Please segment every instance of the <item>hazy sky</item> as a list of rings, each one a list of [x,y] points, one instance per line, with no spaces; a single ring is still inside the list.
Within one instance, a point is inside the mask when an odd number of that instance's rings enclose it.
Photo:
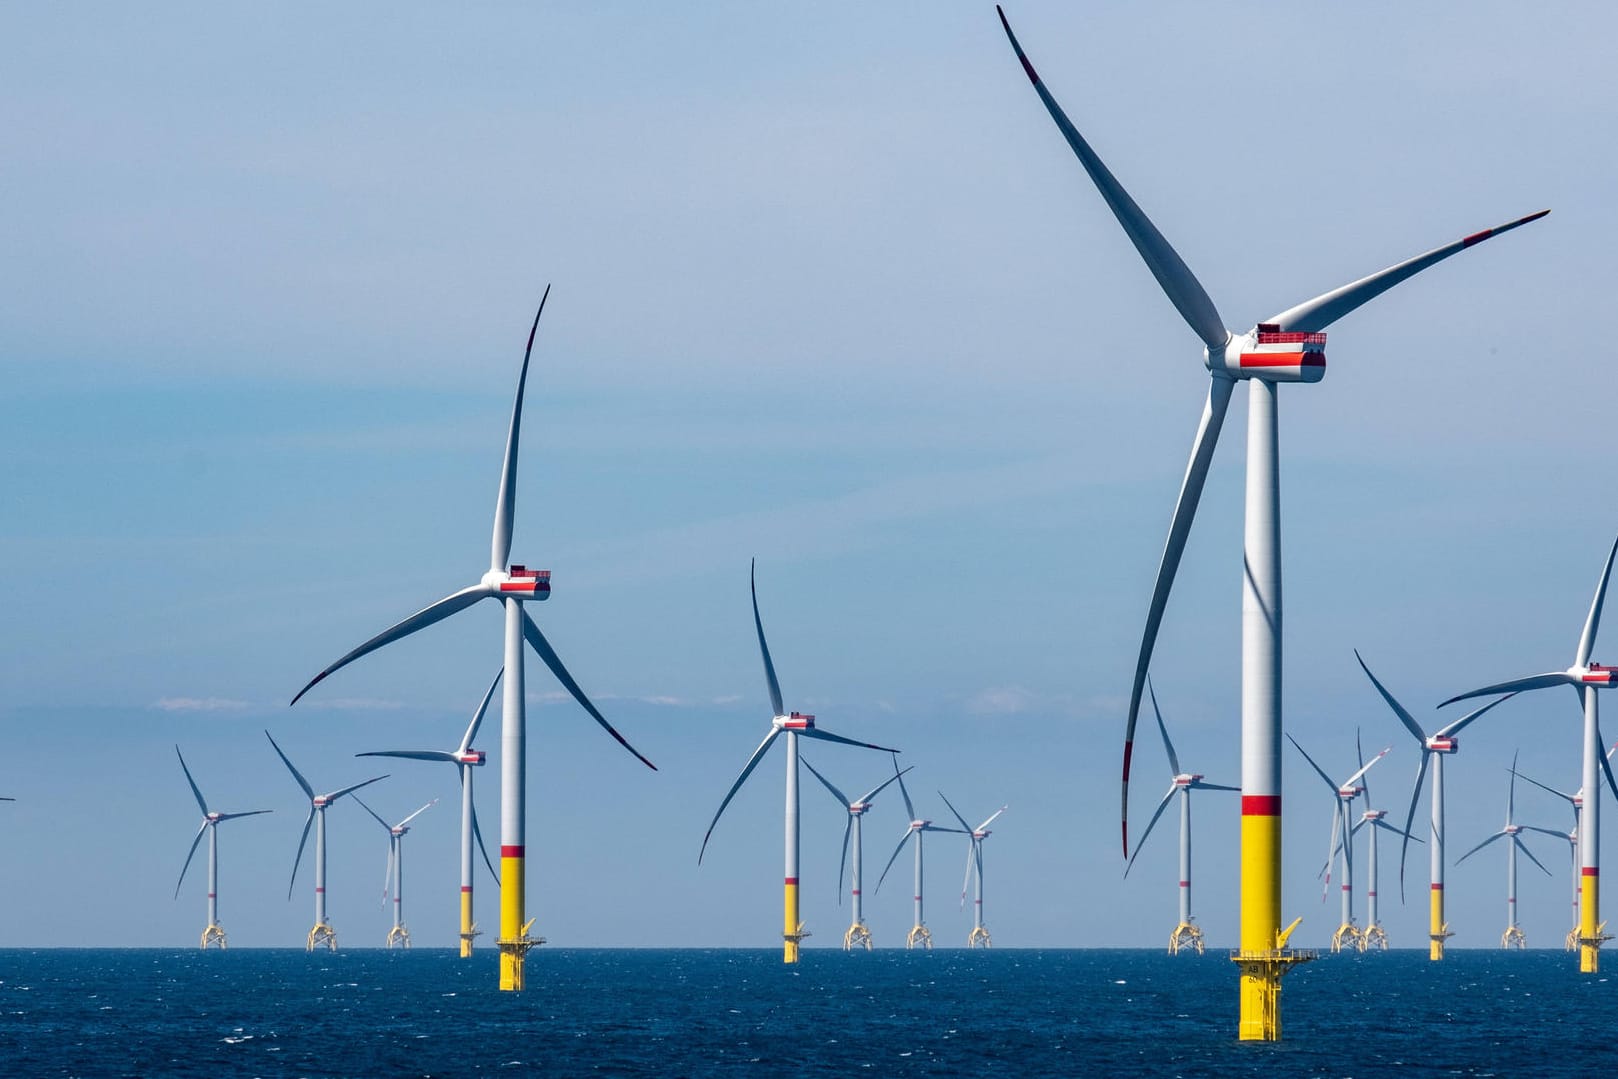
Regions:
[[[377,774],[358,750],[452,744],[500,660],[501,618],[478,608],[355,664],[289,711],[297,687],[352,645],[482,573],[511,394],[533,305],[553,281],[529,389],[513,559],[554,570],[554,599],[533,611],[580,682],[661,772],[651,774],[603,736],[535,662],[530,670],[530,914],[554,945],[778,945],[781,756],[754,774],[696,865],[702,830],[770,718],[747,602],[750,557],[787,702],[838,733],[900,746],[930,816],[940,787],[974,821],[1009,803],[987,846],[987,921],[1000,946],[1162,945],[1175,920],[1173,820],[1124,881],[1117,851],[1117,776],[1124,707],[1153,574],[1206,386],[1199,345],[1158,290],[1024,79],[989,4],[649,5],[314,6],[0,8],[0,236],[0,588],[0,705],[8,746],[0,780],[0,945],[192,945],[205,920],[200,862],[176,903],[173,885],[198,820],[173,744],[217,808],[276,810],[222,829],[221,917],[234,945],[300,945],[311,919],[310,877],[285,887],[306,805],[263,737],[267,726],[318,788]],[[1552,216],[1434,268],[1332,327],[1328,379],[1282,391],[1287,726],[1331,772],[1351,772],[1354,736],[1395,749],[1369,776],[1376,801],[1402,818],[1418,752],[1353,663],[1355,646],[1424,722],[1451,692],[1568,664],[1618,517],[1604,489],[1613,440],[1600,327],[1614,283],[1618,15],[1608,4],[1132,7],[1018,2],[1007,13],[1050,88],[1239,329],[1310,296],[1462,235],[1550,206]],[[1245,401],[1238,395],[1156,651],[1155,683],[1184,763],[1215,781],[1238,783],[1239,570]],[[1577,786],[1579,727],[1570,693],[1515,700],[1469,730],[1448,769],[1452,858],[1501,824],[1509,759],[1554,785]],[[440,795],[406,840],[408,921],[418,944],[449,947],[456,931],[456,813],[452,770],[396,761],[369,802],[394,819]],[[345,947],[382,944],[385,835],[356,806],[332,810],[331,916]],[[1306,916],[1295,942],[1323,945],[1338,921],[1313,876],[1327,841],[1331,798],[1289,749],[1284,914]],[[848,919],[835,894],[842,817],[824,791],[806,785],[803,878],[810,945],[836,944]],[[1196,908],[1215,946],[1235,943],[1235,801],[1199,801]],[[1455,945],[1493,947],[1504,927],[1503,858],[1493,847],[1449,874]],[[1557,945],[1569,922],[1566,852],[1536,843],[1554,878],[1523,865],[1521,919],[1534,946]],[[929,921],[940,944],[964,944],[970,921],[956,909],[965,845],[931,844]],[[887,774],[883,756],[808,745],[806,756],[852,794]],[[1412,847],[1410,906],[1383,901],[1395,947],[1425,938],[1425,850]],[[878,946],[898,945],[911,919],[904,876],[867,900]],[[1134,816],[1143,823],[1169,778],[1154,732],[1143,728]],[[867,818],[868,889],[905,824],[895,796]],[[1565,827],[1562,804],[1519,791],[1520,818]],[[496,837],[498,768],[482,772],[483,819]],[[496,928],[496,889],[480,878],[480,921]]]

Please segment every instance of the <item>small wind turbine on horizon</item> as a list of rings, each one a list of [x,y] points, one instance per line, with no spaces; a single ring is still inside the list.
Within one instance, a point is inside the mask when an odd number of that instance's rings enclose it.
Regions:
[[[1572,926],[1564,940],[1565,951],[1575,951],[1579,947],[1582,882],[1579,853],[1578,825],[1583,799],[1583,789],[1570,794],[1553,788],[1513,769],[1514,775],[1539,788],[1558,797],[1569,804],[1574,818],[1574,828],[1565,832],[1533,826],[1523,826],[1528,829],[1565,839],[1570,845],[1572,887]],[[1605,752],[1609,763],[1618,749],[1618,741]],[[1605,771],[1611,782],[1612,772],[1609,766]],[[1613,792],[1618,799],[1618,789]]]
[[[1508,801],[1504,826],[1458,858],[1457,867],[1473,854],[1498,839],[1507,838],[1507,889],[1508,923],[1501,940],[1501,948],[1526,950],[1526,937],[1519,925],[1517,902],[1517,853],[1518,849],[1548,876],[1550,872],[1532,853],[1523,842],[1520,835],[1528,826],[1518,825],[1514,819],[1514,792],[1517,757],[1515,752],[1510,770],[1511,778],[1508,785]]]
[[[967,948],[992,948],[992,941],[983,919],[983,843],[990,834],[989,825],[1008,809],[1005,804],[975,828],[971,827],[940,790],[938,794],[969,836],[968,855],[961,900],[963,908],[968,889],[975,878],[976,888],[974,903],[974,925],[969,934]]]
[[[656,767],[624,738],[590,702],[532,618],[524,611],[522,603],[550,598],[550,572],[510,563],[515,511],[519,437],[525,384],[537,328],[550,290],[547,286],[530,330],[512,410],[495,509],[490,566],[478,582],[432,604],[368,640],[322,670],[292,699],[292,704],[329,675],[366,654],[442,620],[485,599],[495,599],[504,608],[504,683],[501,743],[501,886],[500,990],[517,991],[525,988],[525,961],[528,950],[544,941],[528,934],[533,922],[526,917],[526,735],[524,642],[533,648],[564,688],[602,728],[648,768]]]
[[[1364,827],[1368,827],[1367,888],[1367,923],[1361,935],[1361,952],[1373,949],[1385,951],[1389,948],[1387,934],[1379,919],[1379,881],[1378,830],[1386,830],[1407,840],[1415,837],[1386,822],[1387,811],[1373,808],[1369,787],[1368,776],[1362,774],[1361,783],[1367,807],[1348,834],[1349,842]],[[1329,857],[1321,871],[1322,875],[1329,874],[1331,862]],[[1363,754],[1359,752],[1359,741],[1357,733],[1356,746],[1360,764],[1364,765]]]
[[[801,762],[828,790],[847,811],[848,821],[845,830],[838,882],[839,903],[841,897],[843,867],[849,862],[850,840],[852,836],[852,872],[851,887],[852,925],[845,931],[843,947],[846,952],[860,946],[869,952],[873,947],[872,935],[863,918],[862,881],[863,858],[862,851],[862,817],[872,807],[876,795],[897,779],[899,774],[889,778],[857,799],[851,801],[811,764],[806,757],[800,757]]]
[[[337,947],[335,931],[327,919],[326,902],[326,809],[344,796],[389,776],[385,774],[326,794],[317,795],[266,729],[266,736],[310,802],[310,811],[303,828],[289,884],[288,897],[289,902],[311,825],[315,824],[316,840],[314,856],[315,870],[315,923],[307,935],[306,950],[311,952],[322,946],[334,952]]]
[[[1607,757],[1602,752],[1603,739],[1599,730],[1598,690],[1614,686],[1618,669],[1590,661],[1598,632],[1603,604],[1618,546],[1616,539],[1605,563],[1575,653],[1574,662],[1569,668],[1487,686],[1451,697],[1440,705],[1500,692],[1519,692],[1563,685],[1572,686],[1581,699],[1584,714],[1581,789],[1587,793],[1580,808],[1579,836],[1582,874],[1585,879],[1581,894],[1580,929],[1580,972],[1598,973],[1600,945],[1609,938],[1599,915],[1599,832],[1600,824],[1599,769],[1605,769],[1609,782],[1617,789]]]
[[[386,937],[385,946],[390,951],[396,944],[407,950],[411,947],[410,936],[402,915],[402,839],[409,831],[409,822],[427,809],[437,804],[438,799],[433,799],[396,824],[390,825],[356,794],[355,801],[387,831],[389,840],[383,899],[385,905],[391,888],[393,900],[393,923]]]
[[[356,754],[360,757],[378,756],[454,763],[457,769],[461,790],[460,903],[460,957],[471,957],[474,937],[479,934],[474,915],[474,865],[472,856],[474,843],[497,884],[499,878],[485,847],[477,819],[474,801],[473,768],[484,766],[486,754],[472,745],[503,672],[498,673],[483,697],[457,747],[452,750],[402,750],[374,751]]]
[[[224,821],[268,813],[273,810],[261,810],[231,813],[222,813],[210,810],[191,774],[177,744],[175,749],[188,783],[203,816],[202,824],[191,846],[176,885],[175,894],[176,900],[188,868],[205,833],[208,837],[208,864],[207,925],[202,933],[200,947],[205,950],[212,946],[224,951],[227,947],[226,934],[218,920],[217,901],[218,880],[217,875],[217,826]],[[12,802],[12,798],[0,798]]]
[[[1331,938],[1331,950],[1335,953],[1349,947],[1364,952],[1369,944],[1353,918],[1352,829],[1350,818],[1353,802],[1362,795],[1368,796],[1368,788],[1359,782],[1367,772],[1391,750],[1391,746],[1386,747],[1367,763],[1362,760],[1359,769],[1341,783],[1334,782],[1289,732],[1287,737],[1333,794],[1334,808],[1327,862],[1329,866],[1333,854],[1340,850],[1342,857],[1342,872],[1340,885],[1341,907],[1340,925]],[[1326,875],[1326,889],[1331,884],[1329,867]],[[1338,841],[1340,834],[1344,838],[1340,846]],[[1327,893],[1323,891],[1323,903]],[[1356,743],[1358,753],[1358,731]]]
[[[1544,217],[1548,210],[1476,232],[1284,310],[1240,334],[1229,330],[1202,284],[1080,134],[1040,78],[997,5],[1001,24],[1029,81],[1096,188],[1174,307],[1200,340],[1211,383],[1171,522],[1147,615],[1133,681],[1123,749],[1121,804],[1123,855],[1128,857],[1128,788],[1131,754],[1142,693],[1158,631],[1236,382],[1249,383],[1245,536],[1242,583],[1242,817],[1239,1039],[1276,1040],[1280,1035],[1280,978],[1297,963],[1313,957],[1285,947],[1292,928],[1281,924],[1281,788],[1282,612],[1279,499],[1278,392],[1280,383],[1317,383],[1325,376],[1325,330],[1339,319],[1412,276],[1487,239]]]
[[[699,853],[699,866],[714,829],[727,806],[779,735],[786,733],[785,856],[783,942],[783,963],[798,963],[802,938],[808,935],[799,914],[799,736],[891,753],[898,751],[833,734],[817,727],[814,715],[785,711],[782,693],[766,642],[756,595],[756,559],[749,572],[753,615],[773,712],[770,729],[723,798],[705,834]]]
[[[907,936],[906,944],[907,950],[920,946],[928,950],[932,949],[932,936],[924,921],[924,874],[923,837],[926,832],[960,833],[964,830],[934,825],[931,820],[918,817],[902,778],[899,772],[898,783],[910,822],[879,878],[877,891],[906,843],[914,836],[915,842],[914,867],[914,924]]]
[[[1171,784],[1139,839],[1124,871],[1127,876],[1151,832],[1172,798],[1180,796],[1179,883],[1179,921],[1171,935],[1167,952],[1173,956],[1183,950],[1194,950],[1199,955],[1204,954],[1204,936],[1191,911],[1192,853],[1191,808],[1190,794],[1192,790],[1240,791],[1238,787],[1207,782],[1201,773],[1184,773],[1169,736],[1148,677],[1147,688],[1162,738],[1171,772]]]
[[[1444,756],[1459,751],[1458,733],[1473,721],[1515,694],[1507,694],[1441,727],[1430,737],[1374,675],[1356,649],[1356,659],[1380,695],[1421,747],[1421,757],[1404,828],[1404,839],[1401,844],[1400,873],[1401,899],[1404,893],[1404,871],[1414,814],[1430,761],[1432,765],[1430,885],[1429,959],[1435,961],[1443,960],[1446,940],[1452,935],[1445,919],[1445,878],[1444,847],[1445,837]]]

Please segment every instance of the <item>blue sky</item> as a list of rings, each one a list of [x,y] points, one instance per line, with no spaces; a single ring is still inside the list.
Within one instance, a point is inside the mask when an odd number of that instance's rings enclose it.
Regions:
[[[196,819],[172,744],[220,808],[275,808],[222,832],[222,920],[237,945],[294,945],[310,921],[307,881],[283,898],[303,808],[261,733],[267,726],[318,787],[372,775],[361,749],[453,743],[499,659],[499,617],[477,609],[355,665],[290,712],[284,704],[309,676],[360,640],[481,573],[515,371],[534,303],[554,281],[529,389],[514,558],[555,571],[555,598],[535,612],[578,679],[661,772],[644,771],[530,666],[531,914],[558,945],[774,945],[779,925],[780,760],[754,776],[695,865],[708,817],[769,721],[746,595],[750,557],[786,698],[831,730],[900,746],[936,816],[938,787],[975,819],[1011,803],[988,846],[988,921],[1001,945],[1160,944],[1174,921],[1172,829],[1120,880],[1115,783],[1124,705],[1151,580],[1205,387],[1198,352],[1028,88],[988,4],[767,8],[735,3],[679,14],[635,6],[430,8],[11,9],[0,15],[4,263],[0,267],[1,714],[10,738],[0,945],[191,942],[202,923],[201,878],[170,898]],[[1598,366],[1618,217],[1610,193],[1618,96],[1607,7],[1425,6],[1133,10],[1025,3],[1008,12],[1047,84],[1238,327],[1415,252],[1547,206],[1551,217],[1442,264],[1332,327],[1328,379],[1282,392],[1287,726],[1329,770],[1348,770],[1355,726],[1395,751],[1371,774],[1378,801],[1402,813],[1417,754],[1352,662],[1354,646],[1419,716],[1453,691],[1567,664],[1617,519],[1600,495],[1612,438]],[[1243,404],[1233,411],[1157,648],[1157,689],[1187,766],[1235,783]],[[1471,730],[1449,772],[1455,854],[1499,825],[1511,752],[1547,782],[1577,785],[1578,721],[1571,694],[1509,704]],[[419,943],[453,942],[456,829],[450,775],[401,762],[371,803],[392,818],[441,796],[410,834],[407,915]],[[381,943],[382,830],[342,806],[332,815],[332,916],[345,945]],[[1286,907],[1317,945],[1336,927],[1312,880],[1330,816],[1326,792],[1289,756]],[[1197,912],[1217,945],[1235,936],[1235,810],[1210,796],[1198,808]],[[841,935],[834,863],[843,823],[823,791],[805,788],[805,912],[818,945]],[[1450,873],[1456,945],[1491,946],[1502,928],[1501,859],[1479,857]],[[1565,932],[1565,855],[1541,847],[1554,879],[1523,871],[1523,922],[1536,946]],[[966,939],[954,898],[965,849],[939,845],[928,920],[942,943]],[[845,790],[882,779],[878,756],[805,750]],[[910,905],[891,882],[867,906],[879,946],[901,939]],[[867,820],[872,873],[904,826],[892,797]],[[1149,737],[1137,758],[1141,820],[1168,779]],[[1383,908],[1395,946],[1420,942],[1426,908]],[[1522,817],[1561,823],[1565,809],[1521,795]],[[479,802],[493,829],[497,779],[489,768]]]

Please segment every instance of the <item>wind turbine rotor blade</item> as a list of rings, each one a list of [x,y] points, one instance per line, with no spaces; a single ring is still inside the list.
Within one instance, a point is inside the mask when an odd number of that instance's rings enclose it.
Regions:
[[[961,825],[962,829],[970,832],[971,828],[943,793],[940,789],[937,792],[955,818]]]
[[[327,800],[328,805],[342,797],[365,786],[389,777],[389,774],[384,774],[341,789],[328,795]],[[387,822],[383,822],[385,827]]]
[[[1166,727],[1155,697],[1155,690],[1148,673],[1146,681],[1149,696],[1171,768],[1171,774],[1177,776],[1182,772],[1177,755],[1167,732]]]
[[[994,820],[1008,810],[1009,806],[1003,806],[979,825],[976,831],[985,831]]]
[[[364,655],[444,619],[492,594],[488,586],[480,583],[461,590],[430,605],[368,640],[324,669],[299,690],[290,703],[294,705],[312,688],[331,674]]]
[[[381,826],[387,831],[391,838],[392,830],[390,825],[366,803],[356,795],[354,801],[358,804]]]
[[[252,811],[219,814],[214,820],[219,823],[231,820],[258,815],[272,813],[274,810],[258,810]]]
[[[448,751],[418,750],[395,750],[391,751],[368,751],[355,754],[356,757],[384,757],[410,759],[440,762],[454,762],[458,759],[455,753]]]
[[[1520,827],[1524,830],[1536,832],[1557,838],[1563,841],[1568,841],[1569,837],[1569,833],[1554,830],[1532,825],[1521,825]]]
[[[175,748],[184,773],[200,809],[205,818],[209,811],[205,800],[187,767],[179,748],[176,743]]]
[[[1366,769],[1366,764],[1363,753],[1361,733],[1360,727],[1356,727],[1356,755],[1360,770],[1357,776],[1364,777]],[[1363,784],[1363,792],[1367,805],[1373,805],[1368,782]]]
[[[899,854],[903,849],[905,844],[917,829],[908,826],[881,874],[875,891],[879,892],[887,873],[896,860]]]
[[[1614,562],[1614,556],[1618,554],[1618,540],[1616,540],[1605,563],[1581,636],[1575,661],[1575,667],[1584,667],[1588,664],[1597,635],[1604,599]]]
[[[1339,848],[1338,835],[1344,812],[1342,805],[1339,803],[1334,806],[1334,811],[1328,848],[1327,869],[1325,876],[1322,897],[1322,902],[1325,902],[1328,896],[1331,879],[1330,865]]]
[[[1551,875],[1549,870],[1536,858],[1519,837],[1513,835],[1512,840],[1517,848],[1548,876]]]
[[[800,735],[809,738],[896,754],[898,750],[837,735],[818,728],[809,728],[796,732]]]
[[[203,836],[206,832],[209,823],[205,820],[197,832],[184,863],[175,888],[175,898],[177,899],[187,871]]]
[[[485,846],[479,825],[475,805],[472,809],[472,829],[478,848],[491,875],[498,885],[501,876],[492,862]]]
[[[1398,702],[1369,669],[1356,649],[1355,653],[1356,659],[1380,695],[1412,735],[1425,747],[1426,737],[1421,727],[1404,707]]]
[[[1351,787],[1365,776],[1369,769],[1389,753],[1392,747],[1388,746],[1374,756],[1370,762],[1363,765],[1341,785],[1344,787]]]
[[[303,827],[291,877],[289,881],[288,899],[291,899],[298,870],[301,863],[301,856],[305,847],[311,826],[314,821],[316,811],[312,803],[310,810]]]
[[[967,852],[967,861],[960,898],[959,909],[964,911],[964,902],[970,885],[974,862],[973,855],[977,846],[977,840],[970,840]]]
[[[547,284],[529,334],[514,402],[503,463],[494,521],[491,554],[491,571],[503,571],[507,567],[512,540],[514,523],[516,478],[521,417],[527,373],[537,328],[551,286]]]
[[[811,773],[833,796],[845,810],[851,807],[853,803],[848,800],[846,796],[815,768],[805,757],[800,754],[799,760]]]
[[[902,797],[908,818],[912,821],[918,819],[911,799],[902,778],[903,774],[912,769],[908,767],[902,772],[898,769],[896,759],[894,759],[895,773],[894,778],[898,780]]]
[[[1506,820],[1508,826],[1513,823],[1514,813],[1514,796],[1515,782],[1517,775],[1516,767],[1520,751],[1514,751],[1513,761],[1509,770],[1511,778],[1508,782],[1508,802]]]
[[[382,903],[385,908],[391,889],[395,862],[397,843],[397,838],[390,834],[385,870],[385,880],[382,892]]]
[[[1384,829],[1395,835],[1401,836],[1410,841],[1424,844],[1424,840],[1398,828],[1381,819],[1377,819],[1372,823],[1376,826]]]
[[[1210,382],[1209,393],[1177,500],[1155,581],[1135,670],[1126,725],[1122,772],[1121,813],[1123,852],[1128,856],[1128,791],[1132,750],[1142,693],[1148,674],[1153,650],[1171,588],[1186,544],[1234,386],[1231,379],[1215,377]]]
[[[1235,786],[1212,783],[1202,780],[1194,780],[1191,785],[1193,789],[1202,790],[1233,791],[1238,791],[1242,788]]]
[[[1455,863],[1457,866],[1466,860],[1470,856],[1496,840],[1508,836],[1508,833],[1503,830],[1498,832],[1494,833],[1459,857]]]
[[[1458,701],[1495,694],[1509,694],[1560,685],[1574,685],[1577,689],[1577,683],[1567,672],[1557,671],[1489,685],[1451,697],[1437,705],[1441,708]]]
[[[311,786],[290,761],[266,729],[266,735],[278,755],[289,770],[300,787],[311,801],[315,798],[315,794]]]
[[[1514,770],[1513,774],[1527,782],[1570,803],[1575,801],[1574,796],[1568,793],[1550,787],[1526,775]]]
[[[1075,154],[1167,297],[1208,348],[1222,353],[1229,335],[1212,300],[1189,268],[1111,173],[1079,133],[1045,86],[1021,47],[1002,10],[997,6],[997,11],[1006,34],[1032,85]]]
[[[412,820],[426,810],[430,808],[438,803],[438,799],[435,798],[430,801],[419,808],[401,821],[395,826],[401,828],[407,825]]]
[[[1137,857],[1144,848],[1145,843],[1162,814],[1176,793],[1177,787],[1172,784],[1158,805],[1126,863],[1124,876],[1127,877]]]
[[[905,772],[912,770],[914,766],[907,766],[902,772],[896,771],[895,775],[889,778],[865,794],[860,798],[860,802],[868,804],[886,787],[894,782]]]
[[[1476,233],[1442,246],[1299,304],[1265,321],[1279,325],[1283,332],[1317,332],[1325,330],[1330,324],[1414,275],[1455,254],[1487,239],[1540,219],[1551,211],[1544,210],[1502,225]]]
[[[1514,697],[1520,690],[1513,690],[1494,701],[1469,713],[1457,720],[1439,729],[1436,737],[1449,737],[1457,734],[1465,727],[1496,706]],[[1564,674],[1563,681],[1567,680]]]
[[[1400,858],[1400,875],[1401,903],[1404,898],[1404,877],[1408,844],[1412,838],[1411,831],[1417,804],[1420,797],[1431,752],[1423,745],[1420,762],[1405,825],[1403,831],[1404,838],[1401,843]]]
[[[650,769],[657,770],[656,766],[637,750],[613,727],[590,701],[569,673],[532,618],[524,610],[523,615],[523,632],[526,640],[562,685],[598,724],[623,747]]]
[[[469,750],[489,706],[493,695],[503,676],[504,671],[503,667],[497,673],[489,688],[482,699],[469,724],[458,747],[457,753],[464,754]]]
[[[772,725],[769,732],[750,757],[739,775],[725,795],[705,834],[699,854],[699,866],[704,855],[707,842],[724,811],[736,793],[760,762],[772,743],[779,734],[781,729]]]
[[[1335,795],[1339,787],[1307,753],[1292,735],[1288,732],[1286,736],[1328,787]]]
[[[1615,779],[1609,754],[1600,754],[1599,759],[1604,774],[1613,793],[1615,799],[1618,799],[1618,779]],[[1596,738],[1600,738],[1599,729]]]
[[[774,666],[768,649],[756,595],[756,558],[750,566],[750,586],[755,626],[762,656],[774,716],[780,716],[785,714],[782,695]]]
[[[846,821],[842,847],[842,852],[839,864],[838,897],[839,907],[841,903],[841,897],[843,889],[843,884],[848,858],[848,853],[852,828],[855,819],[853,814],[849,814]]]

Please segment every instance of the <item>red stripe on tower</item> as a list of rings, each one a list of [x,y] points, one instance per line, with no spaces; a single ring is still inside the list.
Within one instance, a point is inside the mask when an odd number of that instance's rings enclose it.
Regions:
[[[1281,811],[1281,799],[1279,795],[1244,795],[1242,797],[1241,811],[1243,816],[1279,816]]]
[[[525,858],[525,847],[522,845],[505,845],[503,844],[500,849],[502,858]]]
[[[784,880],[785,884],[795,886],[799,883],[799,879],[795,877],[786,877]]]
[[[470,893],[473,891],[473,887],[469,885],[463,886],[461,888],[462,893]]]
[[[1441,891],[1444,889],[1444,885],[1441,883],[1434,883],[1430,886],[1432,891]]]
[[[1590,866],[1581,868],[1581,876],[1593,877],[1599,875],[1599,867]]]

